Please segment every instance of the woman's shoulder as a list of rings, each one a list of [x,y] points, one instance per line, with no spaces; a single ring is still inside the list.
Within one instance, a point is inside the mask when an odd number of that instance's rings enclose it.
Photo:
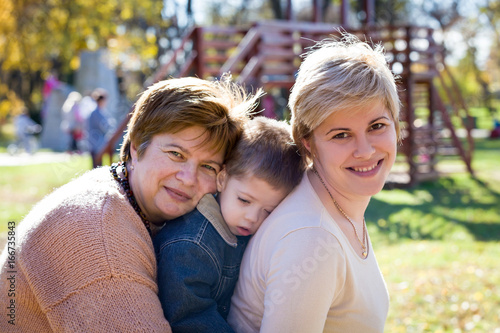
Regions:
[[[92,256],[97,255],[108,265],[107,256],[118,258],[124,257],[123,246],[146,253],[152,250],[152,243],[146,229],[120,189],[116,182],[105,168],[100,168],[89,171],[45,197],[26,217],[19,225],[20,249],[25,255],[25,259],[38,257],[38,253],[46,253],[47,257],[51,254],[66,253],[67,258],[71,257],[66,248],[71,244],[73,259],[84,257],[84,253]]]
[[[283,227],[292,228],[317,227],[321,225],[324,208],[310,183],[306,174],[305,174],[300,184],[276,207],[272,213],[264,222],[261,228],[265,225],[283,225]]]
[[[56,302],[70,294],[78,292],[81,288],[106,278],[118,277],[141,282],[155,291],[154,274],[156,269],[152,245],[149,235],[138,216],[115,185],[113,179],[106,170],[99,169],[88,172],[55,191],[39,203],[19,225],[18,259],[32,282],[40,288],[49,288],[54,285],[65,285],[50,297],[51,301]]]
[[[308,242],[319,235],[324,235],[324,237],[334,239],[338,241],[338,232],[334,222],[324,207],[309,181],[306,174],[301,182],[279,205],[263,223],[257,232],[253,237],[255,242],[261,239],[266,243],[271,244],[275,244],[286,238],[303,239],[304,242]]]
[[[119,211],[124,210],[126,206],[126,202],[116,183],[105,168],[100,168],[89,171],[50,193],[36,205],[28,214],[19,225],[19,231],[20,235],[28,235],[33,232],[58,234],[59,233],[73,233],[77,230],[81,230],[88,225],[88,232],[95,229],[97,232],[99,221],[103,220],[103,214],[109,215],[109,211]]]
[[[316,209],[322,205],[319,199],[310,182],[307,172],[305,172],[300,182],[287,196],[278,207],[279,208],[283,206],[289,209],[297,212],[302,211],[310,211],[312,207],[312,209]]]

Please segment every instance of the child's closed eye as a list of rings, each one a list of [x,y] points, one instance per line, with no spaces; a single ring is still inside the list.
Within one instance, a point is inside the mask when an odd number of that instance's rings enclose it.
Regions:
[[[247,200],[240,197],[238,197],[238,200],[243,203],[248,204],[251,202]]]

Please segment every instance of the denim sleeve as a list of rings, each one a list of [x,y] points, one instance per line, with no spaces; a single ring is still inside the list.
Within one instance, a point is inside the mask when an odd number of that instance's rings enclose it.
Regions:
[[[158,253],[158,277],[159,295],[164,313],[172,328],[173,332],[234,332],[217,310],[217,304],[210,291],[216,287],[219,277],[219,271],[209,251],[193,241],[187,240],[178,240],[162,246]]]

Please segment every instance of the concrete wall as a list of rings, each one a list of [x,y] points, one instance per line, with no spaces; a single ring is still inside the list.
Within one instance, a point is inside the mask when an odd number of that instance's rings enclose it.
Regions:
[[[53,90],[46,103],[46,112],[45,116],[42,120],[41,147],[51,149],[57,151],[65,151],[68,147],[70,139],[69,135],[61,129],[62,116],[62,107],[67,97],[70,92],[76,90],[84,96],[88,95],[96,88],[104,88],[108,93],[108,100],[105,112],[107,116],[114,120],[116,127],[128,112],[128,108],[124,108],[119,106],[120,99],[116,74],[110,63],[107,50],[103,49],[95,52],[86,51],[81,53],[80,58],[80,67],[75,75],[75,86],[73,87],[63,83],[59,88]]]

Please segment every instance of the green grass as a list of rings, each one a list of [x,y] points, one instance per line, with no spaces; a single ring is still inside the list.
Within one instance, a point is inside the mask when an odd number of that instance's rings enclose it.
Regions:
[[[413,188],[403,189],[384,190],[372,198],[366,214],[367,222],[371,230],[371,236],[381,242],[389,243],[409,239],[419,240],[476,241],[500,241],[500,140],[477,140],[473,162],[476,178],[472,178],[468,173],[456,173],[444,176],[434,181],[423,182]],[[451,165],[464,164],[457,160],[443,160],[438,167],[446,170]]]
[[[498,264],[500,252],[500,140],[478,140],[476,144],[473,165],[477,178],[471,178],[466,172],[458,172],[446,175],[435,181],[422,183],[412,188],[385,190],[373,197],[366,214],[367,224],[378,261],[388,286],[391,303],[385,332],[500,332],[500,270]],[[19,222],[34,204],[54,189],[89,169],[91,163],[88,157],[74,157],[69,162],[15,167],[0,167],[0,236],[6,229],[8,220]],[[462,162],[448,158],[440,161],[438,166],[440,170],[455,170]]]
[[[58,187],[68,182],[77,176],[90,169],[92,164],[90,158],[86,156],[73,155],[68,162],[61,163],[43,164],[19,166],[0,167],[0,234],[6,230],[8,221],[20,222],[21,220],[38,201]]]
[[[425,182],[409,189],[385,190],[373,197],[366,214],[367,223],[378,260],[390,292],[391,304],[385,332],[500,332],[500,270],[497,265],[500,251],[500,140],[478,140],[473,162],[476,179],[471,178],[467,173],[453,173],[431,182]],[[445,159],[439,165],[444,171],[463,162]]]
[[[498,242],[442,241],[404,241],[396,244],[382,247],[376,245],[377,258],[389,289],[391,301],[388,319],[386,323],[386,332],[496,332],[500,330],[500,274],[498,267],[498,259],[500,255],[500,247]]]

